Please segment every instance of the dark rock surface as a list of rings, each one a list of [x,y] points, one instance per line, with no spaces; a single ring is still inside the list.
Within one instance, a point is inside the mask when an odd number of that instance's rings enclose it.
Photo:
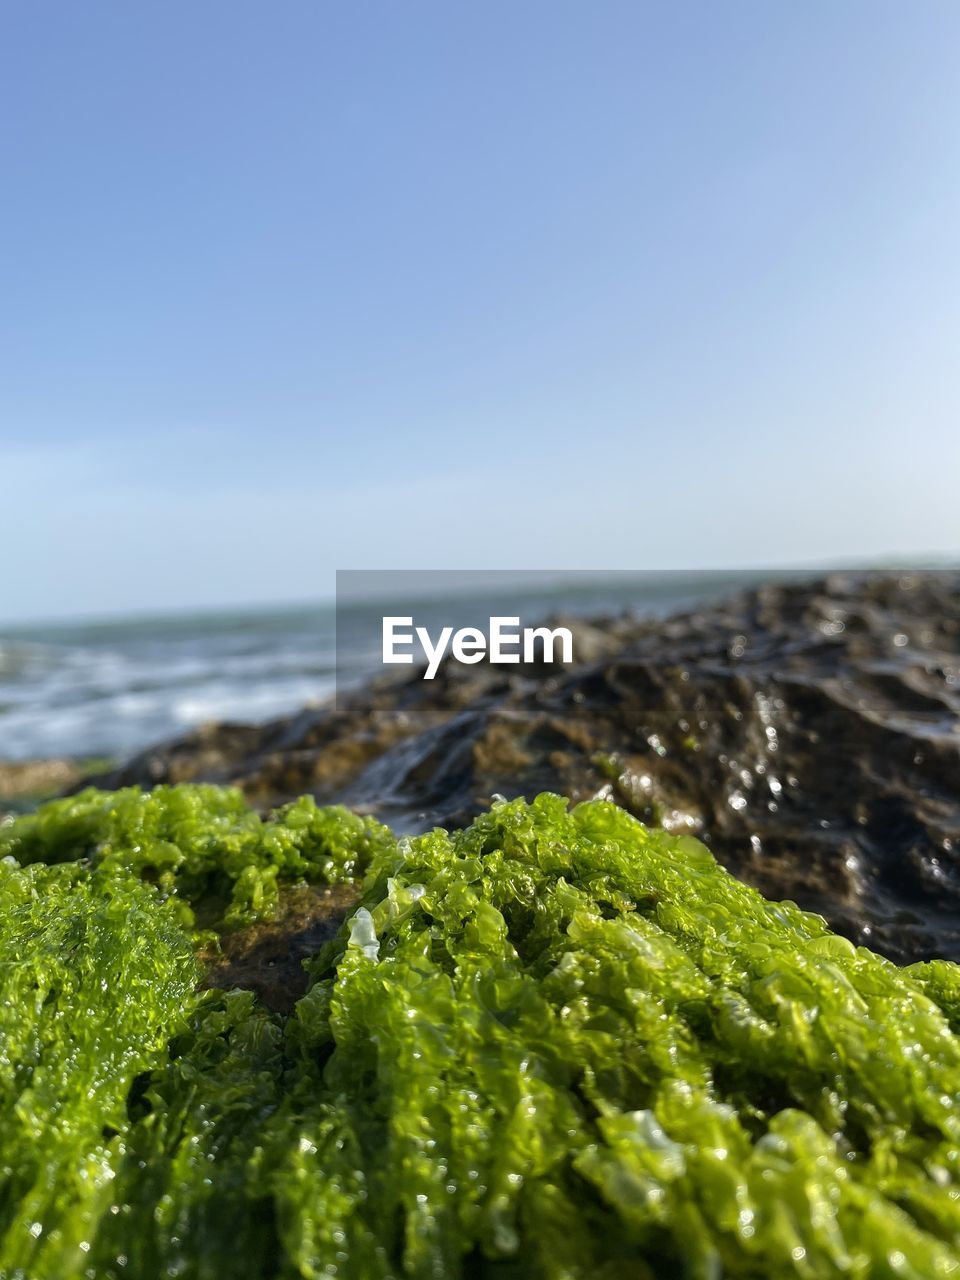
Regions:
[[[204,966],[203,986],[228,990],[238,987],[253,990],[269,1009],[288,1015],[307,988],[308,978],[302,962],[316,953],[322,944],[334,937],[347,913],[356,903],[358,891],[348,884],[329,888],[302,885],[281,891],[278,919],[225,933],[220,937],[218,945],[200,953]]]
[[[120,769],[90,780],[108,787],[201,779],[236,783],[265,807],[306,792],[370,812],[402,830],[465,823],[497,793],[511,797],[555,789],[578,800],[603,793],[647,821],[691,831],[707,842],[725,866],[772,898],[790,898],[825,915],[836,930],[898,960],[945,956],[960,960],[960,573],[840,574],[803,584],[764,587],[667,620],[605,619],[573,623],[577,661],[572,667],[447,667],[429,684],[415,672],[403,681],[377,684],[342,699],[340,705],[257,726],[217,724],[142,754]]]

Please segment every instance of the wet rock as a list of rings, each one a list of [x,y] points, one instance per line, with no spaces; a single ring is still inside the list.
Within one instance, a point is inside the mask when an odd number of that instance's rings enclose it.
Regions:
[[[302,962],[316,953],[323,943],[332,939],[359,896],[358,890],[347,884],[330,888],[302,885],[282,889],[277,919],[257,924],[221,936],[218,946],[206,948],[199,957],[204,966],[203,986],[228,990],[238,988],[253,990],[267,1007],[275,1012],[288,1014],[307,989],[308,977]]]
[[[768,586],[666,620],[596,619],[578,626],[586,640],[573,667],[454,667],[449,664],[428,684],[415,672],[401,681],[382,682],[342,699],[339,707],[313,710],[263,726],[216,725],[150,752],[94,780],[105,786],[199,779],[235,782],[264,807],[305,792],[374,813],[401,830],[466,823],[497,793],[510,798],[555,789],[577,800],[607,794],[646,821],[690,831],[705,840],[728,868],[772,897],[787,897],[825,915],[836,930],[899,960],[960,955],[960,573],[836,574],[813,582]]]

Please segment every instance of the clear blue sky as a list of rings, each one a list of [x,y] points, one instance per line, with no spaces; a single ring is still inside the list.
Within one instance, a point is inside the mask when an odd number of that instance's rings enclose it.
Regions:
[[[960,4],[944,2],[714,3],[507,0],[478,3],[126,2],[9,0],[0,9],[0,544],[4,556],[0,618],[327,596],[335,567],[704,567],[960,550],[960,459]]]

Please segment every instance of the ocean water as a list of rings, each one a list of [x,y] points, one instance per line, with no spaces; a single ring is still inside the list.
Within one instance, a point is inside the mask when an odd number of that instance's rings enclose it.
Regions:
[[[396,600],[332,604],[7,627],[0,626],[0,759],[19,760],[57,756],[121,758],[211,720],[265,721],[332,698],[338,677],[341,685],[359,682],[380,667],[371,618],[397,609]],[[641,614],[664,614],[757,582],[758,573],[656,573],[616,579],[583,574],[541,584],[506,582],[495,591],[406,601],[404,610],[431,627],[453,620],[462,626],[510,607],[530,624],[558,611],[584,617],[628,610]]]

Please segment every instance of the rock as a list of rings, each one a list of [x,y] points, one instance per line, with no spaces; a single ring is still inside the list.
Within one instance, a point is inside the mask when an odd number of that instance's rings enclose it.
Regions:
[[[73,786],[88,771],[78,762],[63,758],[23,761],[0,761],[0,812],[7,808],[16,809],[27,803],[48,797]]]
[[[281,890],[278,916],[275,921],[256,924],[222,935],[216,947],[208,948],[199,955],[204,965],[203,986],[230,990],[238,987],[254,991],[271,1011],[288,1014],[307,988],[308,978],[302,962],[316,953],[322,943],[334,937],[350,909],[356,904],[358,893],[351,885],[331,887],[311,886],[285,887]]]

